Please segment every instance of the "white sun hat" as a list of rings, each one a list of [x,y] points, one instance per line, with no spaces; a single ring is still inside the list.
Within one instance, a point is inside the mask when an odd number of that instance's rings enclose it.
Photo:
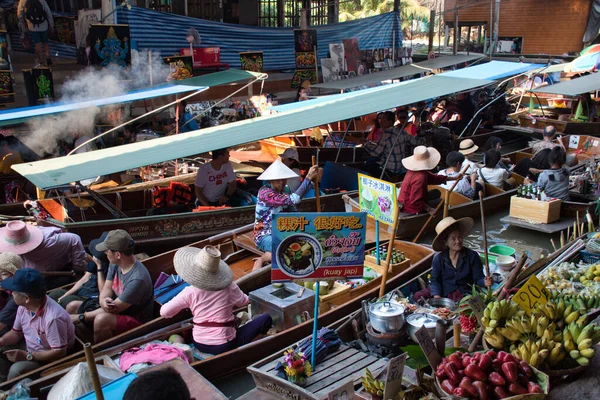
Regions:
[[[300,176],[288,167],[281,161],[281,160],[277,159],[256,179],[261,180],[270,181],[274,180],[296,178]]]

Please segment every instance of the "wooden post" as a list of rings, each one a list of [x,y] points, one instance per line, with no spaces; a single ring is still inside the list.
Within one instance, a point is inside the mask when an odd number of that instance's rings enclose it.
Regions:
[[[457,54],[458,47],[458,43],[460,32],[458,24],[459,24],[458,15],[458,9],[456,6],[454,13],[454,32],[453,51],[453,55],[456,56]]]
[[[494,17],[493,37],[492,46],[490,53],[490,57],[492,55],[496,48],[498,42],[499,28],[500,3],[500,0],[495,0]]]
[[[429,36],[428,53],[432,51],[433,49],[434,34],[435,20],[436,11],[434,10],[430,10],[429,31]]]
[[[385,293],[385,286],[387,281],[388,271],[390,267],[391,261],[392,252],[394,244],[397,227],[398,227],[400,209],[401,208],[397,207],[396,214],[392,231],[392,233],[389,240],[387,256],[386,257],[386,267],[383,271],[382,280],[379,293],[379,297],[382,297]]]
[[[89,342],[84,345],[85,354],[88,366],[96,397],[97,400],[104,400],[102,389],[100,382],[96,365],[92,349]]]
[[[481,190],[479,193],[480,212],[481,216],[482,229],[483,241],[485,261],[485,269],[486,277],[490,277],[489,263],[489,259],[487,241],[487,235],[485,221],[483,201],[483,193]]]
[[[314,187],[316,204],[317,212],[321,212],[320,200],[319,183],[319,176],[318,173],[314,183]],[[312,166],[317,165],[316,158],[313,154],[312,159]]]

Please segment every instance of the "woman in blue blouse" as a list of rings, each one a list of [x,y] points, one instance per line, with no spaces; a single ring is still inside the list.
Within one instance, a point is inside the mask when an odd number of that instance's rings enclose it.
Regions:
[[[433,259],[430,283],[430,287],[415,293],[415,300],[422,298],[436,298],[445,297],[457,301],[461,299],[463,295],[470,292],[472,285],[491,287],[493,278],[484,276],[482,263],[478,253],[463,246],[464,237],[471,231],[474,221],[469,217],[456,220],[450,216],[440,221],[436,227],[437,235],[432,243],[432,248],[438,252]]]

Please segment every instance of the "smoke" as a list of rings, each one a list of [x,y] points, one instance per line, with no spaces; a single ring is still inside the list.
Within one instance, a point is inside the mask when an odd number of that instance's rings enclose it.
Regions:
[[[153,85],[164,83],[169,72],[169,66],[165,64],[159,54],[153,53],[132,51],[132,64],[126,70],[115,66],[99,69],[89,67],[65,81],[60,89],[60,102],[78,102],[101,98],[116,96],[131,90],[149,87],[151,80]],[[48,154],[56,154],[59,141],[71,142],[79,136],[93,137],[94,133],[94,126],[100,121],[106,118],[111,111],[118,109],[120,105],[100,107],[95,106],[31,120],[27,125],[30,133],[21,139],[23,143],[40,156]],[[121,112],[119,122],[113,119],[112,123],[121,123],[128,119],[127,113]],[[152,72],[152,81],[149,77]]]

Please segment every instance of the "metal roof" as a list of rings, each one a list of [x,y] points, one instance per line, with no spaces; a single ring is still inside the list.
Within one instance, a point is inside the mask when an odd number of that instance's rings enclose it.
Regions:
[[[545,93],[562,95],[567,96],[577,96],[581,94],[600,90],[600,73],[594,73],[589,75],[583,76],[578,78],[560,82],[553,85],[540,87],[531,91],[535,93]]]
[[[446,76],[479,79],[487,79],[494,80],[520,74],[544,66],[540,64],[523,63],[500,61],[493,60],[487,63],[477,65],[443,73],[442,75]]]

